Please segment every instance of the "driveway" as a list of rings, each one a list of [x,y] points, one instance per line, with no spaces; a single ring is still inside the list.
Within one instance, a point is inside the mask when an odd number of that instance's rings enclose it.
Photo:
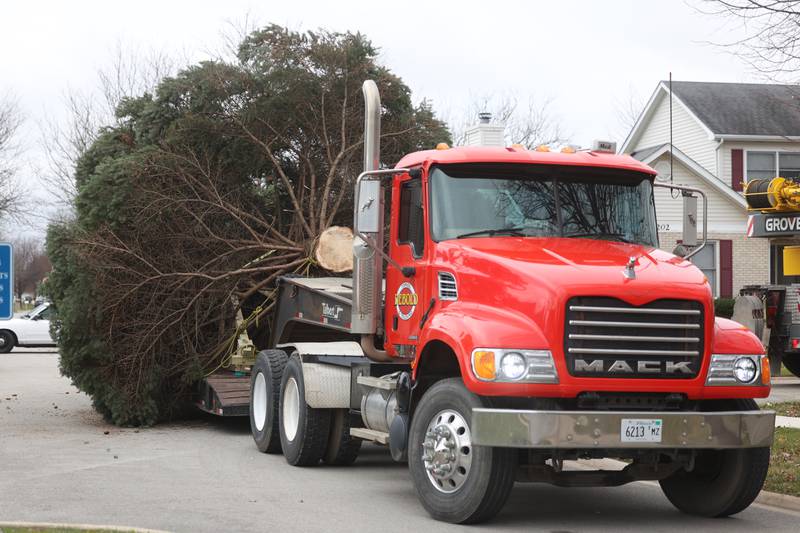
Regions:
[[[0,520],[101,523],[162,529],[179,532],[308,531],[330,533],[360,531],[468,531],[464,528],[432,521],[418,503],[405,466],[393,463],[385,449],[369,445],[352,467],[293,468],[280,456],[262,455],[254,447],[246,420],[224,420],[203,416],[193,420],[140,430],[117,428],[107,424],[91,408],[90,400],[58,375],[57,355],[48,351],[16,351],[0,355]],[[537,484],[518,484],[501,516],[480,530],[499,531],[691,531],[796,531],[800,514],[756,505],[733,518],[718,520],[691,518],[674,510],[654,483],[637,483],[613,489],[565,489]]]

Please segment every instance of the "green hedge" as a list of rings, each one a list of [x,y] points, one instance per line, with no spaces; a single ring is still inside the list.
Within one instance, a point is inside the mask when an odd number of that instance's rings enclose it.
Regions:
[[[715,314],[716,316],[726,318],[731,318],[733,314],[734,308],[735,299],[731,298],[718,298],[714,300]]]

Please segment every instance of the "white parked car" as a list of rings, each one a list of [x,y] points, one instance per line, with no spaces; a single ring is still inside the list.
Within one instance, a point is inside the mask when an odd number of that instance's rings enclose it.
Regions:
[[[15,346],[38,347],[52,346],[56,344],[50,334],[50,317],[52,313],[51,303],[45,302],[26,314],[9,320],[0,320],[0,353],[6,353],[12,350]]]

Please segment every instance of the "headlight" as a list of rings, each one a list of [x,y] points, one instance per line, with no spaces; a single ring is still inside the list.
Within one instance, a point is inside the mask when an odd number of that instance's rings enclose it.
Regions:
[[[511,380],[516,380],[523,377],[527,369],[526,360],[522,355],[516,352],[510,352],[503,355],[500,361],[500,375]]]
[[[742,383],[749,383],[753,381],[757,374],[757,365],[751,358],[745,357],[739,357],[734,364],[734,375],[737,380]]]
[[[472,367],[473,373],[480,381],[535,383],[558,383],[558,376],[551,352],[544,350],[529,350],[486,348],[478,348],[472,351]]]
[[[752,355],[730,354],[713,354],[706,379],[706,385],[719,386],[753,385],[757,386],[769,385],[770,381],[769,362],[766,355],[758,354]]]

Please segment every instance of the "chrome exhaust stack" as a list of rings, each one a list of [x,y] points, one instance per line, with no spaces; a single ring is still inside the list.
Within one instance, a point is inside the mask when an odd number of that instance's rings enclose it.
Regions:
[[[361,199],[365,202],[370,202],[368,207],[359,205],[359,182],[356,183],[356,199],[354,216],[353,267],[353,293],[351,331],[356,334],[373,335],[377,332],[381,310],[382,278],[382,257],[359,235],[363,234],[379,246],[383,246],[384,208],[384,196],[379,179],[369,181],[371,191],[368,199]],[[364,154],[364,172],[378,170],[380,163],[380,121],[381,105],[379,92],[374,80],[366,80],[362,87],[365,103]],[[359,228],[359,207],[368,208],[374,215],[369,228]]]

